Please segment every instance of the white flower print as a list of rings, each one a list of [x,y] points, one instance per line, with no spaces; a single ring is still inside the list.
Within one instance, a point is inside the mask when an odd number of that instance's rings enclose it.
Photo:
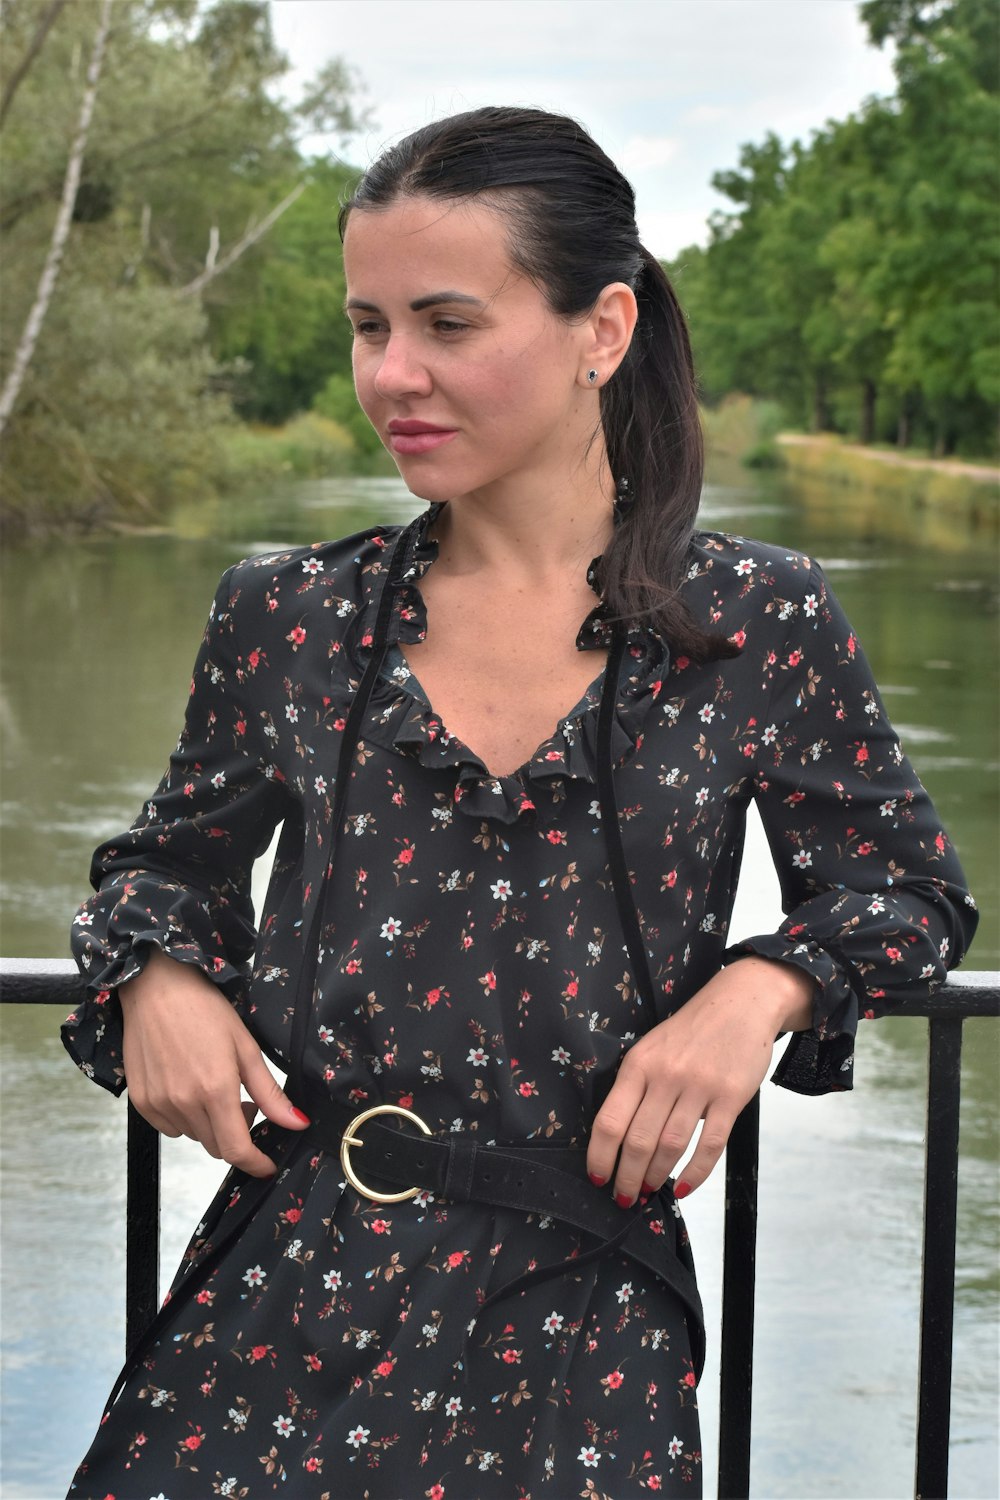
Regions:
[[[463,1404],[461,1398],[457,1395],[449,1398],[445,1405],[445,1411],[450,1416],[457,1415],[463,1408]]]
[[[709,912],[702,920],[700,924],[700,930],[704,932],[710,932],[713,930],[716,918],[714,913]]]
[[[362,1445],[367,1443],[370,1434],[370,1430],[359,1425],[349,1432],[346,1441],[356,1449]]]
[[[553,1310],[543,1321],[542,1325],[545,1331],[551,1334],[557,1332],[562,1328],[564,1321],[564,1316]]]
[[[698,790],[695,796],[696,805],[701,806],[705,804],[709,795],[709,791],[707,787],[703,787]]]
[[[466,1060],[478,1066],[483,1066],[489,1061],[489,1057],[485,1050],[481,1047],[473,1047],[469,1052]]]
[[[617,1298],[620,1303],[627,1304],[629,1301],[633,1292],[633,1286],[630,1281],[623,1284],[618,1290],[616,1294]]]
[[[715,716],[715,709],[713,705],[709,704],[705,704],[699,711],[698,716],[703,723],[707,724],[711,722]]]
[[[301,1239],[295,1239],[290,1242],[285,1251],[285,1256],[292,1259],[296,1258],[301,1253],[303,1243]]]
[[[299,716],[299,710],[294,704],[288,704],[285,708],[286,719],[293,724],[298,722]]]
[[[290,1416],[278,1416],[271,1425],[277,1430],[278,1435],[286,1438],[296,1431]]]
[[[492,1467],[496,1457],[494,1452],[487,1450],[482,1455],[478,1467],[480,1471],[485,1471]]]
[[[247,1269],[242,1279],[252,1288],[263,1284],[266,1274],[259,1265]]]
[[[374,1335],[374,1330],[363,1329],[359,1332],[355,1342],[355,1347],[359,1349],[365,1348],[371,1341]]]
[[[773,744],[777,737],[777,729],[776,725],[772,723],[766,727],[762,733],[762,743],[767,746]]]
[[[92,913],[88,911],[81,911],[75,919],[75,925],[81,927],[89,927],[93,925],[94,917]]]
[[[490,887],[495,900],[505,901],[512,895],[512,886],[510,882],[506,880],[500,879]]]
[[[329,1045],[334,1039],[335,1034],[332,1030],[324,1025],[320,1025],[318,1029],[319,1040],[326,1045]]]
[[[439,1331],[439,1327],[434,1324],[425,1324],[422,1328],[423,1335],[430,1341],[436,1341]]]
[[[551,1053],[551,1060],[563,1064],[571,1062],[571,1055],[564,1047],[559,1046]]]
[[[436,820],[444,825],[451,824],[453,817],[453,810],[449,807],[435,807],[432,811],[432,817]]]
[[[873,915],[877,915],[885,912],[886,906],[884,899],[878,895],[874,895],[866,910]]]
[[[322,776],[317,776],[314,781],[314,788],[318,795],[324,795],[327,789],[327,783]]]
[[[671,1458],[677,1458],[683,1451],[683,1442],[675,1435],[668,1444],[668,1453]]]
[[[949,938],[945,937],[941,941],[939,949],[940,956],[943,960],[947,956],[950,948]]]
[[[585,1467],[596,1467],[599,1460],[599,1455],[593,1446],[583,1446],[578,1455],[578,1461],[582,1461]]]
[[[381,928],[381,934],[382,938],[392,940],[402,932],[402,924],[398,919],[390,917],[383,924]]]
[[[218,790],[226,785],[226,778],[225,773],[221,771],[212,776],[211,781],[212,787]]]
[[[793,858],[792,863],[798,868],[803,869],[812,866],[812,855],[810,851],[803,850],[799,850]]]
[[[931,964],[925,964],[922,968],[920,977],[923,979],[928,979],[934,976],[934,966]]]
[[[748,558],[744,558],[734,565],[734,570],[741,576],[751,576],[757,565],[755,560]]]
[[[304,573],[314,576],[324,571],[324,566],[323,562],[313,557],[302,560],[302,568]]]
[[[336,1270],[332,1270],[324,1274],[323,1278],[324,1286],[329,1290],[338,1290],[342,1283],[342,1275],[340,1271]]]
[[[422,1398],[420,1404],[420,1409],[425,1410],[430,1410],[433,1406],[437,1398],[437,1394],[436,1390],[430,1390]]]
[[[600,819],[601,815],[601,811],[599,801],[594,798],[589,805],[588,812],[590,816],[595,818]]]
[[[239,1410],[235,1408],[229,1408],[228,1415],[236,1428],[243,1428],[247,1425],[248,1417],[248,1412],[244,1410]]]
[[[888,799],[880,805],[880,815],[884,817],[890,817],[894,816],[897,804],[896,799]]]
[[[815,594],[808,594],[803,601],[803,611],[806,616],[811,618],[815,616],[818,606],[818,602]]]

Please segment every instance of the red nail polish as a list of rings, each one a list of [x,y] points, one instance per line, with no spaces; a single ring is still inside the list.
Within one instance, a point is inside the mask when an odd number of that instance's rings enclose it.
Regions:
[[[307,1125],[311,1124],[310,1119],[300,1110],[296,1107],[292,1106],[292,1113],[299,1121]]]
[[[647,1197],[651,1196],[658,1190],[643,1181],[640,1191],[640,1195]]]
[[[675,1184],[674,1191],[674,1195],[675,1199],[680,1200],[691,1194],[692,1189],[691,1185],[684,1181],[680,1181]]]
[[[619,1207],[624,1209],[630,1207],[634,1201],[632,1197],[619,1192],[615,1194],[615,1202]]]
[[[588,1176],[591,1183],[596,1187],[600,1187],[606,1184],[607,1178],[588,1172]]]

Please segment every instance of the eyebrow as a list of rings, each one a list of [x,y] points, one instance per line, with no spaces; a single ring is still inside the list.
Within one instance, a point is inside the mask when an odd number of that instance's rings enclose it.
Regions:
[[[453,290],[445,290],[426,295],[411,302],[410,309],[415,312],[443,304],[467,304],[482,308],[486,305],[476,297]],[[377,313],[382,310],[376,305],[354,297],[345,302],[345,311],[356,310]]]

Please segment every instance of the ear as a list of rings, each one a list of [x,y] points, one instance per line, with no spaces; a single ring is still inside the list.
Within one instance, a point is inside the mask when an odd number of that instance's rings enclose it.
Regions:
[[[624,358],[630,344],[638,315],[637,303],[634,293],[624,282],[610,283],[603,289],[585,323],[584,354],[586,365],[580,375],[580,383],[592,388],[606,384]],[[597,369],[596,381],[588,381],[588,372]]]

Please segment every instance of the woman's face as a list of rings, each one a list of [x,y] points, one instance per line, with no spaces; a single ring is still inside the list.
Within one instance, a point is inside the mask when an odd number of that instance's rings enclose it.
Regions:
[[[426,500],[446,500],[490,489],[494,494],[571,471],[580,463],[598,420],[596,397],[584,380],[592,335],[586,324],[569,323],[553,314],[541,290],[510,264],[502,217],[482,205],[408,197],[376,211],[352,211],[346,227],[344,249],[348,313],[354,329],[353,366],[358,399],[412,492]]]

